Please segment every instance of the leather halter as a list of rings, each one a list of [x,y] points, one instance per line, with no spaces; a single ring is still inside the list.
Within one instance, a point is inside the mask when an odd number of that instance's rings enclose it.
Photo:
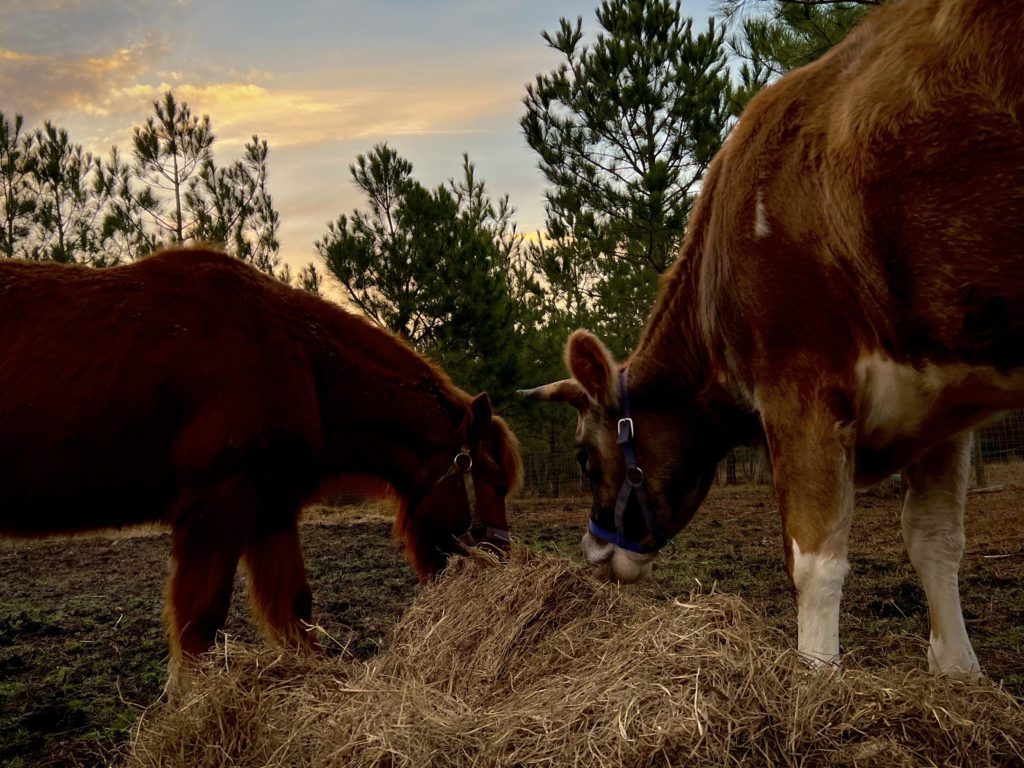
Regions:
[[[499,548],[508,549],[511,539],[508,529],[490,527],[479,517],[478,513],[475,486],[471,471],[473,464],[473,459],[469,448],[464,446],[455,457],[447,472],[436,482],[439,483],[448,477],[457,473],[461,474],[471,518],[470,526],[460,535],[454,537],[459,543],[467,547],[474,547],[484,543],[491,544]]]
[[[626,475],[617,498],[614,512],[615,532],[611,531],[600,526],[592,517],[587,527],[590,533],[618,547],[640,554],[656,553],[667,545],[670,541],[657,522],[656,517],[650,507],[648,495],[644,483],[644,474],[637,462],[634,449],[635,429],[631,416],[627,385],[627,369],[623,368],[620,374],[622,405],[622,415],[617,424],[617,444],[621,445],[626,467]],[[631,540],[626,536],[624,529],[624,513],[631,496],[635,496],[644,518],[647,529],[654,541],[653,545]]]

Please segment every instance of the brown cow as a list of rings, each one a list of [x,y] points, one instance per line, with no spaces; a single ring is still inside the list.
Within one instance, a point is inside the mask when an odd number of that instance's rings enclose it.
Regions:
[[[843,42],[818,61],[778,80],[752,101],[707,172],[678,260],[664,277],[658,299],[635,351],[620,369],[595,337],[579,331],[568,340],[567,363],[574,378],[530,391],[536,397],[570,401],[581,410],[577,437],[594,490],[594,510],[584,546],[587,559],[625,582],[647,575],[657,549],[684,526],[706,494],[717,464],[731,447],[766,437],[783,522],[785,561],[796,592],[800,651],[818,661],[832,661],[839,654],[838,620],[855,486],[870,484],[903,469],[909,486],[902,517],[903,538],[927,596],[931,626],[929,661],[933,670],[979,670],[962,618],[957,573],[964,546],[963,517],[971,428],[1001,410],[1024,407],[1024,3],[1014,0],[902,0],[874,11]]]
[[[505,496],[520,480],[521,468],[515,439],[483,394],[472,399],[400,339],[322,299],[287,286],[222,253],[193,249],[165,251],[128,266],[99,270],[53,264],[0,260],[0,535],[39,536],[162,520],[173,528],[172,571],[165,614],[172,652],[172,683],[185,682],[189,658],[208,649],[225,617],[238,560],[247,568],[252,606],[271,637],[285,644],[308,645],[311,598],[296,528],[300,510],[326,490],[343,485],[397,497],[401,503],[394,530],[418,576],[425,579],[444,565],[447,553],[484,541],[506,546]]]

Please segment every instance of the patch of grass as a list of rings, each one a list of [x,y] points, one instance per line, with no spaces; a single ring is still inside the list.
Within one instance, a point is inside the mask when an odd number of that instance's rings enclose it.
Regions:
[[[59,610],[47,610],[41,606],[21,601],[15,601],[0,607],[0,646],[8,638],[30,634],[56,634],[59,626],[65,618],[63,612]]]

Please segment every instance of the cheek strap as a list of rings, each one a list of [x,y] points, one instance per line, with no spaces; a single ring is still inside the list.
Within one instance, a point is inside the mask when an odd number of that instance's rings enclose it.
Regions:
[[[471,519],[469,528],[461,534],[455,537],[462,545],[469,547],[477,546],[482,543],[489,543],[506,549],[510,546],[511,536],[507,529],[497,528],[486,525],[479,517],[475,485],[472,474],[473,459],[468,447],[463,447],[452,463],[445,477],[456,472],[461,473],[462,479]]]
[[[640,554],[655,553],[665,547],[670,541],[661,528],[651,507],[645,485],[644,473],[637,463],[634,447],[635,429],[630,413],[627,383],[627,368],[620,372],[620,381],[622,396],[622,415],[617,424],[617,444],[621,446],[626,469],[626,475],[616,501],[614,512],[615,532],[607,530],[591,519],[588,526],[590,533],[621,548]],[[630,540],[624,532],[624,515],[630,499],[635,496],[648,532],[654,541],[653,545]]]

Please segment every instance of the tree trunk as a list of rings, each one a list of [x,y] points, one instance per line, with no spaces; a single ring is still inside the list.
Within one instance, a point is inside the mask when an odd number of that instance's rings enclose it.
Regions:
[[[754,473],[754,483],[762,485],[771,483],[771,470],[769,457],[767,447],[758,447],[755,472]]]
[[[555,447],[556,443],[555,438],[555,427],[553,422],[549,422],[549,450],[548,465],[551,476],[551,496],[557,499],[560,495],[560,469],[557,465]]]
[[[981,446],[980,433],[976,429],[972,436],[973,443],[972,450],[972,460],[974,465],[975,477],[975,483],[978,488],[983,488],[987,486],[984,463]]]

